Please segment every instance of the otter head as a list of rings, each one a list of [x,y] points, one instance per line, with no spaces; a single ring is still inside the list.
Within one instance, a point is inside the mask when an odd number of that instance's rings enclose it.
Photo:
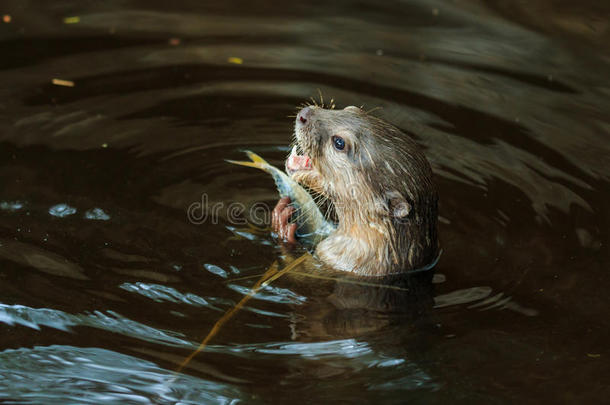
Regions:
[[[295,125],[296,144],[286,162],[287,172],[297,181],[329,198],[335,208],[339,222],[335,237],[351,238],[363,252],[361,260],[355,260],[354,266],[370,266],[366,273],[384,274],[406,270],[425,265],[437,255],[437,197],[429,164],[416,143],[399,129],[357,107],[351,106],[341,110],[330,110],[315,106],[307,106],[297,114]],[[320,248],[333,243],[332,235]]]

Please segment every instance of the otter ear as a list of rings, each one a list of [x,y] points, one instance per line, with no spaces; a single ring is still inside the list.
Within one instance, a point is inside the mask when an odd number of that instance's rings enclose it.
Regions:
[[[360,112],[362,111],[359,107],[353,106],[348,106],[344,108],[344,110],[356,112]]]
[[[388,210],[391,217],[398,219],[406,219],[409,215],[412,209],[411,205],[398,191],[392,190],[394,191],[389,191],[385,194]]]

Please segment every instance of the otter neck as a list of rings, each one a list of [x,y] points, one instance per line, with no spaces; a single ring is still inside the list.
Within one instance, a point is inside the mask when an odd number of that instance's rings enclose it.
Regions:
[[[393,228],[389,220],[385,219],[374,211],[374,202],[355,201],[347,204],[336,204],[335,209],[339,222],[335,233],[336,238],[345,241],[347,246],[342,246],[345,250],[334,253],[338,256],[337,262],[352,262],[350,265],[353,272],[363,275],[371,275],[378,276],[387,274],[393,271],[398,263],[398,257],[394,254],[392,239],[394,235]]]

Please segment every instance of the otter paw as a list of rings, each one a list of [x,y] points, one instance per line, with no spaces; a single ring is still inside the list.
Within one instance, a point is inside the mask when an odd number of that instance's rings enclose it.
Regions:
[[[289,222],[291,216],[295,211],[294,207],[290,205],[291,201],[289,197],[284,197],[279,200],[272,213],[272,229],[277,234],[278,238],[287,243],[292,244],[297,244],[296,235],[297,225]]]

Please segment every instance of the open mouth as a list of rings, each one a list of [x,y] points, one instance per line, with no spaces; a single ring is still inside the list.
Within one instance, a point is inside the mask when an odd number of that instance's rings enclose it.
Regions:
[[[286,167],[288,174],[292,174],[298,171],[307,170],[312,170],[312,165],[311,158],[305,154],[299,154],[299,148],[295,145],[292,149],[290,154],[286,161]]]

